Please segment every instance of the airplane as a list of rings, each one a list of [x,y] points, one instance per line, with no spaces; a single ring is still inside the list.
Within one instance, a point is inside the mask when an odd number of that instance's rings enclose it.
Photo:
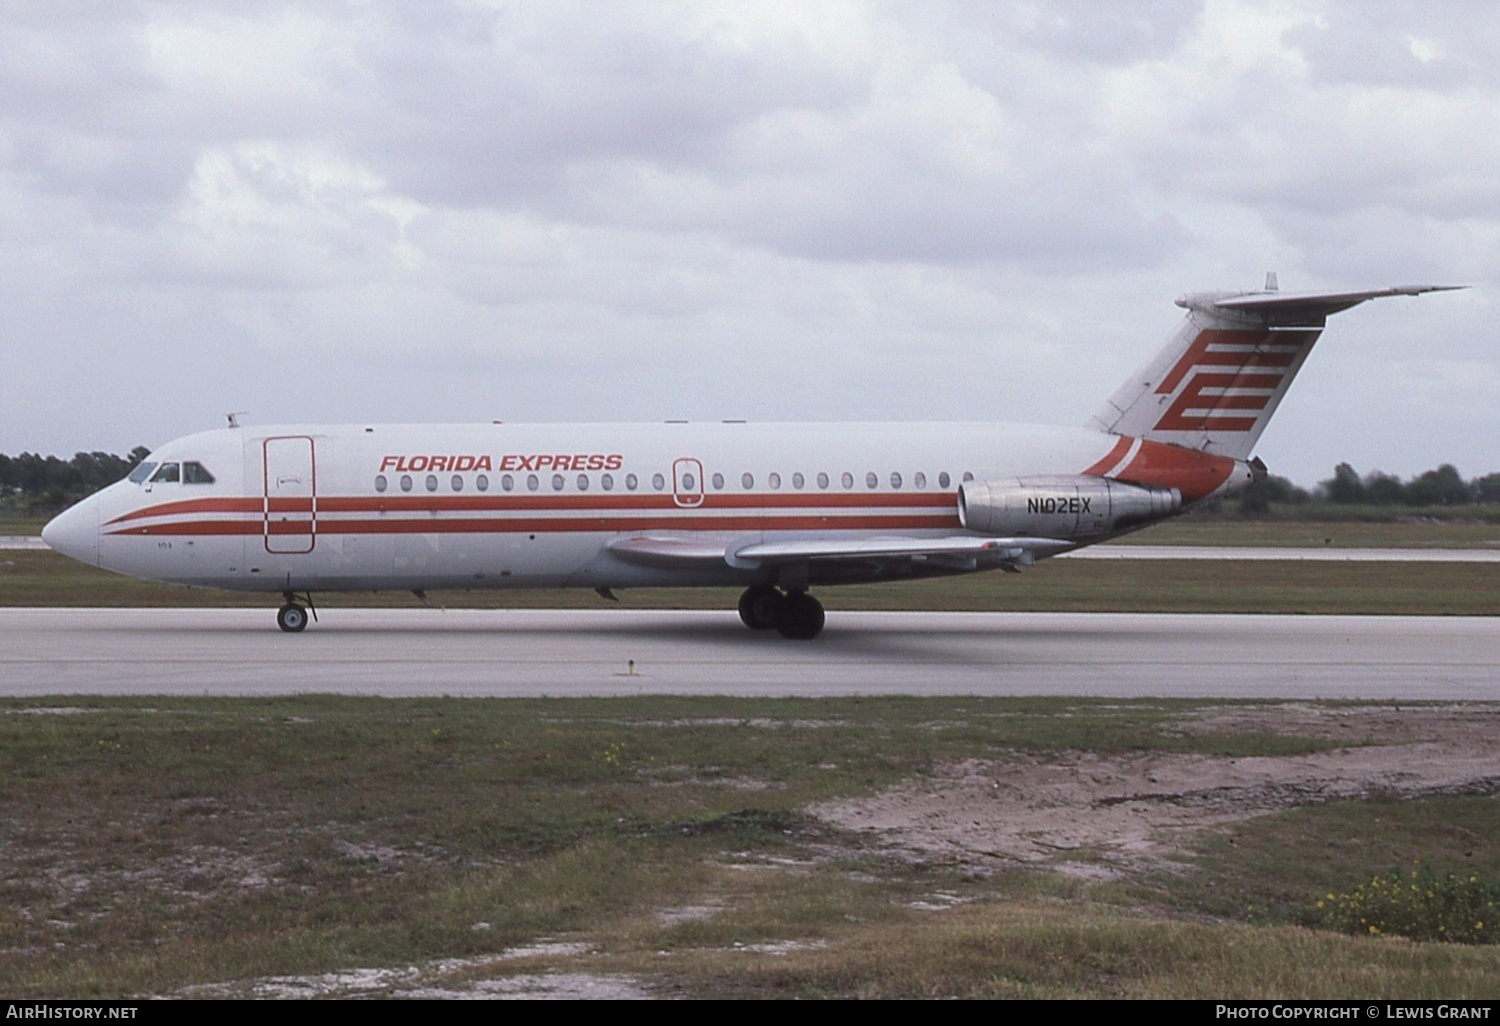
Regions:
[[[48,546],[79,561],[121,574],[184,585],[281,594],[278,626],[291,634],[306,628],[315,592],[409,590],[425,602],[429,589],[577,587],[614,599],[613,589],[653,586],[743,586],[738,611],[745,625],[795,639],[813,639],[825,626],[825,612],[810,587],[1008,570],[1161,522],[1247,485],[1267,472],[1251,451],[1332,314],[1380,297],[1416,295],[1464,286],[1415,285],[1346,292],[1281,293],[1272,273],[1260,291],[1196,293],[1176,300],[1187,313],[1177,333],[1080,428],[974,423],[661,424],[293,425],[255,428],[231,425],[167,442],[117,482],[59,514],[42,529]]]

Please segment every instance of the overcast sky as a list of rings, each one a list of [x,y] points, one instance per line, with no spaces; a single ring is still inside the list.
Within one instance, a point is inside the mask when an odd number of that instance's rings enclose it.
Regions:
[[[1175,330],[1183,291],[1257,287],[1275,269],[1285,290],[1465,282],[1471,291],[1373,303],[1335,317],[1258,450],[1273,471],[1311,485],[1341,460],[1406,476],[1451,461],[1468,477],[1500,468],[1500,6],[1489,2],[1072,2],[290,3],[9,0],[0,6],[0,452],[123,451],[222,424],[229,410],[258,425],[285,421],[998,420],[1078,425]]]

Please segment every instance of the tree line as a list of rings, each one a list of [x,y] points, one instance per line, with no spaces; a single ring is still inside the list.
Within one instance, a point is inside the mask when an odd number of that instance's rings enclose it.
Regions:
[[[14,456],[0,454],[0,511],[15,514],[35,515],[55,513],[100,489],[123,478],[150,453],[150,449],[138,445],[124,456],[98,451],[77,453],[69,460],[27,452]]]
[[[1423,508],[1468,506],[1500,502],[1500,471],[1466,480],[1452,464],[1445,464],[1414,476],[1403,482],[1399,477],[1376,470],[1361,476],[1348,462],[1337,464],[1331,478],[1322,481],[1312,490],[1301,488],[1284,478],[1269,474],[1238,494],[1240,512],[1252,515],[1269,512],[1272,505],[1370,506]]]
[[[1445,464],[1405,480],[1377,470],[1361,476],[1349,463],[1339,463],[1332,476],[1308,491],[1283,478],[1271,474],[1237,494],[1240,512],[1252,515],[1269,512],[1271,505],[1366,505],[1396,507],[1451,507],[1500,502],[1500,472],[1466,480],[1452,464]],[[99,451],[76,453],[70,460],[24,452],[17,456],[0,455],[0,512],[31,515],[51,514],[128,475],[149,453],[149,449],[139,445],[124,456]]]

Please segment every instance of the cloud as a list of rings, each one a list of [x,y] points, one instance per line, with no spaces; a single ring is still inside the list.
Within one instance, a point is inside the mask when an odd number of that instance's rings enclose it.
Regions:
[[[200,427],[231,407],[263,419],[546,418],[697,416],[983,418],[1079,423],[1172,328],[1181,291],[1253,285],[1271,268],[1288,288],[1442,280],[1496,287],[1500,16],[1483,4],[1370,5],[1333,2],[1073,3],[349,4],[7,5],[0,19],[0,269],[6,295],[0,318],[0,450],[123,447]],[[1498,346],[1474,301],[1435,297],[1413,312],[1360,315],[1348,332],[1376,356],[1352,365],[1338,341],[1324,364],[1390,405],[1415,374],[1396,339],[1426,322],[1449,349],[1431,356],[1453,416],[1424,403],[1419,424],[1343,410],[1342,384],[1300,380],[1266,442],[1292,474],[1326,474],[1324,445],[1361,466],[1360,452],[1429,451],[1480,471]],[[185,368],[192,385],[161,396],[168,368]],[[74,388],[44,387],[70,366]],[[140,404],[101,397],[151,394]]]

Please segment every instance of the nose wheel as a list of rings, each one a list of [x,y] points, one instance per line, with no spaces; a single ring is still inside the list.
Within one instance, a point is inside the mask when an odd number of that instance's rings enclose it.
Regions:
[[[805,591],[782,592],[768,585],[758,585],[747,589],[741,596],[738,608],[741,619],[750,629],[761,630],[774,629],[785,638],[805,640],[816,637],[825,625],[825,611],[820,602]]]
[[[277,624],[283,632],[294,633],[303,631],[309,623],[309,609],[312,605],[310,595],[306,596],[307,602],[306,607],[298,602],[292,593],[285,593],[285,603],[277,612]],[[314,610],[312,617],[317,618]]]

